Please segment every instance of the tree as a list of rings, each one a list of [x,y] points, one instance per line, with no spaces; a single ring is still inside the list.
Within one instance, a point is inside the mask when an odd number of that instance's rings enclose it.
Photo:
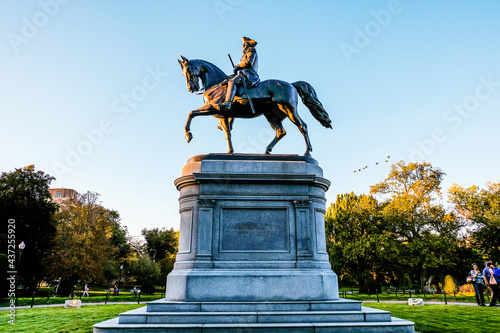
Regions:
[[[471,246],[470,241],[466,238],[461,239],[456,250],[454,254],[454,258],[456,263],[456,267],[451,274],[455,279],[461,283],[466,283],[465,279],[472,267],[472,263],[476,263],[480,268],[483,261],[483,256],[480,251],[476,248]]]
[[[384,201],[381,205],[383,216],[400,245],[400,263],[413,270],[414,275],[419,275],[422,289],[426,284],[429,288],[434,276],[445,272],[454,266],[453,255],[457,248],[458,240],[458,232],[462,225],[455,215],[446,211],[441,202],[441,183],[444,173],[438,168],[434,168],[430,163],[410,163],[406,165],[402,160],[391,167],[391,171],[385,180],[371,187],[370,193],[374,195],[380,195]]]
[[[163,278],[172,270],[175,260],[175,256],[178,250],[179,232],[172,229],[161,228],[163,229],[155,228],[152,229],[143,229],[141,232],[145,239],[145,246],[144,244],[145,251],[153,261],[159,263],[161,270],[161,274]]]
[[[478,249],[483,256],[487,258],[500,258],[500,183],[487,183],[485,189],[481,189],[474,185],[467,188],[454,184],[449,190],[449,199],[454,206],[457,213],[469,226],[470,243],[474,248]]]
[[[10,277],[9,276],[7,272],[10,270],[9,267],[8,257],[5,253],[0,253],[0,300],[2,300],[8,297],[9,289],[9,280],[6,279]]]
[[[56,221],[54,216],[58,209],[58,205],[53,203],[49,191],[50,184],[55,178],[41,171],[35,171],[35,166],[31,165],[24,168],[16,169],[12,172],[3,172],[0,177],[0,218],[3,230],[7,230],[8,219],[15,220],[15,250],[19,251],[17,245],[23,241],[27,245],[22,254],[22,260],[17,268],[20,284],[27,285],[32,293],[37,287],[38,283],[44,279],[46,272],[42,262],[49,252],[56,229]],[[7,252],[7,246],[1,250]],[[19,259],[18,251],[15,257]]]
[[[174,231],[173,228],[169,229],[163,228],[162,229],[156,228],[151,229],[143,229],[141,232],[144,237],[146,242],[145,247],[146,252],[153,260],[158,261],[162,260],[164,258],[169,254],[175,254],[178,249],[178,231]]]
[[[115,251],[111,242],[119,217],[117,212],[108,210],[98,203],[99,194],[92,192],[87,192],[66,206],[58,215],[58,222],[55,237],[55,245],[53,251],[47,260],[47,265],[50,269],[52,278],[66,277],[86,281],[105,282],[104,274]]]
[[[141,293],[147,295],[154,295],[155,291],[155,287],[154,283],[150,280],[146,280],[142,285],[141,288]]]
[[[122,265],[126,260],[132,250],[133,250],[131,246],[129,241],[128,230],[126,226],[122,226],[120,222],[120,215],[115,210],[109,211],[109,218],[112,222],[112,234],[110,239],[110,243],[113,248],[114,256],[115,260]]]
[[[141,285],[147,281],[151,280],[155,282],[159,282],[161,274],[160,267],[158,263],[157,263],[148,256],[140,256],[138,259],[130,264],[128,270],[128,274],[134,278],[134,283]]]
[[[57,295],[63,297],[67,297],[71,295],[74,291],[74,285],[70,279],[68,278],[62,278],[57,289]]]
[[[333,270],[338,274],[340,281],[347,285],[358,284],[361,291],[365,288],[365,282],[375,279],[379,285],[385,282],[386,278],[391,277],[388,273],[393,269],[388,266],[394,266],[390,259],[396,257],[391,235],[387,231],[385,223],[381,216],[377,200],[370,196],[363,194],[359,196],[352,193],[337,196],[336,202],[330,206],[326,214],[325,223],[327,235],[327,245]]]

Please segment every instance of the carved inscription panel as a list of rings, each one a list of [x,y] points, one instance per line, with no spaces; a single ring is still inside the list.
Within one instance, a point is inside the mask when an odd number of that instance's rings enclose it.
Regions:
[[[183,230],[180,234],[179,241],[179,248],[178,253],[190,253],[191,251],[192,224],[193,220],[193,213],[192,209],[186,209],[181,212],[180,230]]]
[[[287,208],[223,208],[221,216],[220,235],[220,252],[258,252],[262,251],[271,252],[286,252],[290,251],[290,243]]]

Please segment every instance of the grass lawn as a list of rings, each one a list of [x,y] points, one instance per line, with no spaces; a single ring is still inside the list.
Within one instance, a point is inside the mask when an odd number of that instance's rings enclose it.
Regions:
[[[355,289],[353,294],[351,294],[351,290],[345,287],[340,289],[340,297],[344,299],[344,291],[349,292],[345,295],[347,299],[358,300],[363,301],[368,300],[377,301],[377,295],[373,294],[369,295],[365,293],[360,293]],[[379,300],[382,301],[407,301],[410,297],[410,293],[403,294],[400,290],[397,295],[393,292],[389,294],[385,292],[378,294]],[[472,294],[467,295],[459,294],[447,294],[446,298],[448,302],[457,302],[476,303],[475,297],[473,291]],[[432,294],[428,293],[424,295],[423,293],[415,294],[414,291],[411,295],[412,298],[423,298],[425,302],[445,302],[445,295],[436,293]],[[488,303],[489,299],[488,297],[489,293],[485,293],[485,298]]]
[[[398,294],[397,297],[393,294],[388,294],[384,293],[378,295],[380,301],[406,301],[410,298],[409,294]],[[455,302],[476,303],[475,296],[453,295],[447,295],[446,298],[448,302]],[[377,295],[357,294],[356,293],[353,295],[347,295],[347,299],[364,301],[368,300],[375,301],[377,300]],[[445,300],[443,294],[427,294],[424,301],[427,302],[444,302]],[[412,298],[420,298],[424,299],[424,294],[412,294]],[[339,296],[343,299],[343,294]],[[485,295],[485,300],[489,301]]]
[[[80,308],[69,308],[67,309],[60,307],[35,308],[31,309],[16,309],[16,322],[15,326],[8,323],[8,311],[0,311],[0,331],[13,332],[93,332],[92,325],[99,322],[116,317],[122,312],[145,306],[144,304],[121,304],[119,305],[100,305],[86,306],[84,305]]]
[[[410,320],[416,323],[415,327],[417,332],[497,332],[500,325],[500,308],[496,308],[456,305],[437,305],[427,304],[423,306],[409,306],[403,303],[363,303],[364,306],[390,311],[394,317]],[[121,304],[119,305],[84,305],[79,309],[66,309],[59,307],[54,307],[26,309],[16,309],[16,326],[8,324],[8,310],[0,311],[0,331],[13,332],[92,332],[92,325],[99,322],[116,317],[122,312],[145,306],[144,304]]]
[[[71,299],[70,297],[50,297],[48,300],[47,297],[35,297],[34,301],[34,305],[59,304],[64,304],[65,301]],[[110,295],[108,298],[108,302],[138,302],[138,296],[128,293],[122,292],[118,296]],[[89,297],[82,297],[81,299],[82,303],[105,303],[106,299],[106,292],[91,292]],[[163,294],[157,293],[154,295],[141,295],[140,300],[141,303],[152,301],[161,298]],[[31,305],[32,297],[23,297],[18,299],[17,306],[27,306]],[[9,307],[9,299],[0,302],[0,307]],[[80,299],[78,293],[76,299]]]
[[[456,305],[440,305],[426,304],[423,306],[409,306],[404,303],[363,303],[364,306],[390,311],[394,317],[409,320],[415,322],[415,331],[421,332],[497,332],[500,326],[500,307],[493,308],[487,307]]]

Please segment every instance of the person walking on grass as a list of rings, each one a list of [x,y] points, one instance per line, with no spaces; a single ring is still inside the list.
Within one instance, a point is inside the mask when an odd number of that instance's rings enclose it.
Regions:
[[[491,262],[486,262],[485,265],[483,272],[484,277],[487,284],[488,285],[489,285],[492,292],[491,300],[489,306],[491,307],[495,307],[499,296],[499,288],[498,284],[500,283],[500,270],[499,268],[494,266]]]
[[[87,285],[84,285],[84,291],[82,296],[83,298],[86,294],[87,297],[89,297],[88,289],[89,291],[89,289]]]
[[[484,293],[485,286],[484,277],[481,270],[478,267],[475,263],[472,266],[473,269],[470,271],[469,275],[472,279],[472,282],[475,292],[476,301],[479,306],[485,306]]]

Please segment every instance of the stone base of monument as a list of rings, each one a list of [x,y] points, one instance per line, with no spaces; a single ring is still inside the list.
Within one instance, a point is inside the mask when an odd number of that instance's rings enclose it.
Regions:
[[[363,307],[360,302],[339,298],[337,276],[331,269],[326,246],[324,219],[326,201],[325,192],[330,185],[316,161],[311,158],[294,155],[209,154],[196,156],[189,160],[175,184],[180,192],[179,202],[181,215],[179,248],[174,269],[167,277],[166,298],[148,303],[146,307],[123,313],[117,318],[94,325],[94,332],[339,332],[414,332],[414,323],[390,317],[390,312]]]
[[[360,306],[362,302],[339,299],[334,301],[314,302],[254,302],[172,302],[163,300],[151,302],[145,307],[123,313],[117,318],[94,325],[94,332],[118,333],[123,332],[253,332],[361,332],[414,332],[413,323],[408,321],[391,317],[390,312]]]

